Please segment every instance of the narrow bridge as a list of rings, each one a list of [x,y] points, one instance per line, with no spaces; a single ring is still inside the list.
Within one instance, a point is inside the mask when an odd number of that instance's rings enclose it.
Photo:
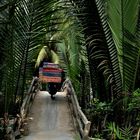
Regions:
[[[29,115],[29,117],[33,118],[29,125],[30,127],[29,126],[30,131],[28,136],[24,137],[24,140],[47,140],[45,139],[52,140],[74,140],[75,136],[76,138],[76,132],[75,134],[76,129],[74,129],[72,118],[69,107],[67,101],[65,92],[60,92],[56,94],[56,98],[55,100],[51,100],[49,93],[44,91],[41,91],[37,93],[36,97]]]
[[[29,126],[29,130],[28,135],[23,137],[21,140],[73,140],[81,140],[81,139],[85,140],[89,139],[88,135],[90,128],[90,123],[82,112],[76,97],[74,90],[70,81],[66,80],[62,88],[62,92],[57,92],[55,100],[51,100],[49,93],[46,91],[38,91],[38,83],[37,83],[35,78],[34,78],[29,89],[28,93],[25,98],[23,104],[21,108],[21,115],[23,120],[27,114],[30,121],[28,121]]]

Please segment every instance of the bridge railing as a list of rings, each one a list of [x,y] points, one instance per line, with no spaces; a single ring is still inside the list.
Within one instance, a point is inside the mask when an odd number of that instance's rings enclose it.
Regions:
[[[30,101],[34,100],[35,96],[37,91],[36,91],[38,88],[38,78],[37,77],[33,77],[32,81],[28,90],[28,92],[27,92],[22,104],[21,108],[20,109],[20,115],[22,120],[27,114],[30,109],[32,102]]]
[[[63,90],[66,91],[67,94],[69,99],[70,99],[70,101],[72,104],[72,109],[76,122],[78,128],[81,136],[82,138],[82,140],[87,140],[89,139],[88,135],[90,130],[91,122],[89,121],[88,120],[85,115],[82,111],[80,105],[79,105],[77,97],[74,89],[70,80],[69,79],[65,80],[65,81],[62,87]]]

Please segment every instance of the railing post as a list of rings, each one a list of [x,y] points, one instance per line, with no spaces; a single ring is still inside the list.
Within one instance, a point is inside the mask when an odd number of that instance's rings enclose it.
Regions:
[[[70,94],[71,104],[72,102],[72,107],[74,111],[76,121],[78,125],[78,128],[82,137],[82,140],[88,140],[89,138],[88,136],[89,134],[91,123],[92,122],[88,121],[85,115],[82,111],[80,105],[79,107],[79,103],[73,87],[71,82],[68,78],[64,83],[63,85],[63,89],[66,90],[66,94],[67,92],[69,96]],[[70,92],[72,93],[69,93]]]
[[[36,77],[34,77],[29,88],[26,96],[23,101],[23,103],[20,109],[20,113],[22,120],[24,118],[27,113],[29,105],[30,100],[32,95],[31,94],[34,84],[35,81],[39,79]]]
[[[89,120],[85,125],[84,129],[84,133],[83,140],[89,140],[89,137],[88,137],[90,129],[91,123]]]

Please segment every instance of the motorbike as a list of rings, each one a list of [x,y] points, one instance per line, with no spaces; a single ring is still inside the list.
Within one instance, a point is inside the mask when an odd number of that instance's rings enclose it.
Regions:
[[[61,89],[61,86],[65,78],[65,74],[63,70],[63,68],[62,70],[58,64],[56,64],[47,62],[43,62],[43,66],[39,68],[39,78],[41,82],[46,84],[48,85],[48,89],[50,96],[51,94],[51,99],[55,100],[53,99],[55,99],[54,95]]]

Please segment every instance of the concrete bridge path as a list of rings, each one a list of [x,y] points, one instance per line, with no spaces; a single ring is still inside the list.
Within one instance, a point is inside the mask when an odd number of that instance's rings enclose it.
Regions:
[[[29,117],[32,117],[33,119],[33,120],[29,122],[29,135],[23,137],[23,140],[77,140],[76,135],[76,133],[73,125],[72,116],[71,116],[69,107],[67,102],[66,95],[64,92],[59,92],[54,96],[56,97],[55,100],[51,100],[50,95],[45,91],[40,91],[36,96],[35,100],[32,106],[31,113],[30,111]]]

